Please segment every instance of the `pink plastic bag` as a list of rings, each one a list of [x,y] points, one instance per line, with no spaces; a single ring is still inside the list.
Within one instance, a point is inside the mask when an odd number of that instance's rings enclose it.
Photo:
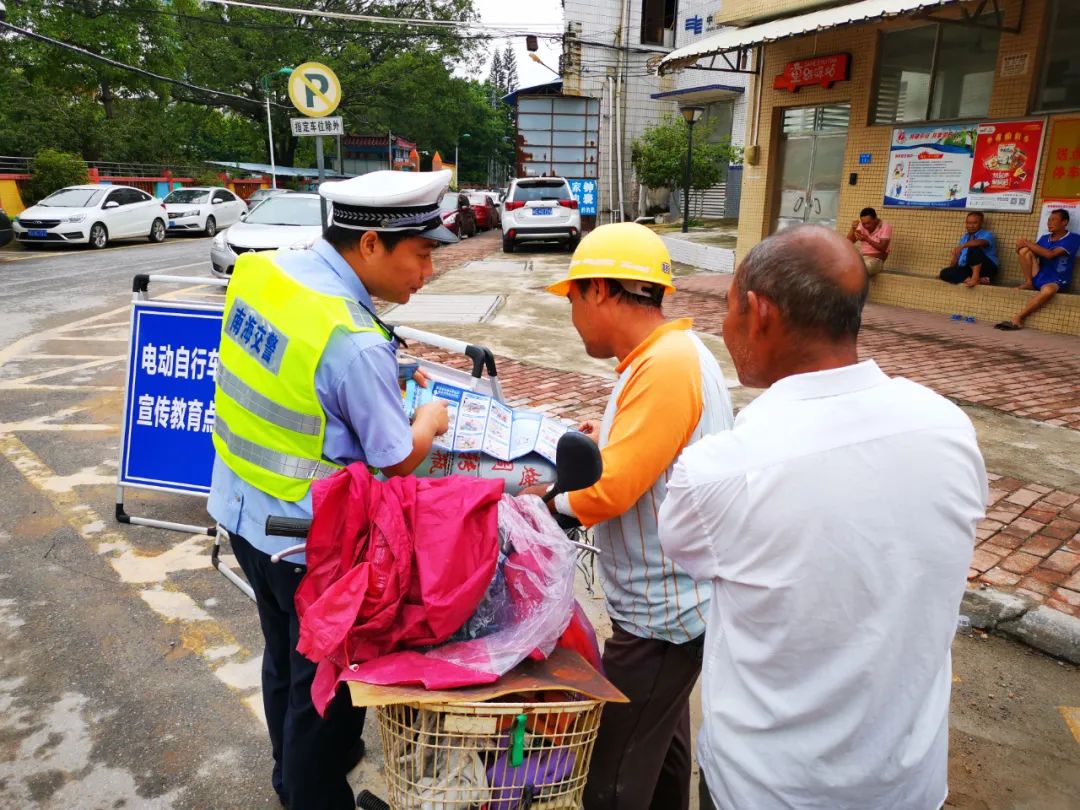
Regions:
[[[574,610],[575,550],[538,497],[502,495],[498,508],[499,532],[505,549],[508,540],[511,547],[503,571],[513,610],[513,619],[510,624],[483,638],[449,643],[424,651],[400,651],[371,660],[343,673],[341,678],[383,685],[417,683],[428,689],[446,689],[492,682],[535,652],[544,657],[550,654],[569,624]]]

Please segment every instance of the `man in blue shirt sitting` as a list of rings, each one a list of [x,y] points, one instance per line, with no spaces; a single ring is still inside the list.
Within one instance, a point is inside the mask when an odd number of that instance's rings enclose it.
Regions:
[[[1025,281],[1019,288],[1038,291],[1021,312],[1011,320],[998,323],[995,328],[1007,331],[1013,331],[1021,329],[1026,318],[1042,307],[1057,293],[1068,288],[1072,279],[1073,270],[1080,248],[1080,234],[1068,231],[1069,213],[1063,209],[1054,209],[1049,215],[1047,222],[1048,234],[1042,236],[1035,242],[1025,239],[1019,239],[1016,244]]]
[[[999,262],[997,254],[996,240],[992,232],[986,228],[984,214],[980,212],[970,212],[965,219],[965,232],[952,252],[952,265],[940,271],[939,278],[951,284],[962,284],[967,287],[972,288],[980,284],[991,284],[999,271]]]

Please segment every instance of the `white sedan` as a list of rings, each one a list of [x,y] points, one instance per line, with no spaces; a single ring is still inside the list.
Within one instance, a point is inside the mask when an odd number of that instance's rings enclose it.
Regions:
[[[93,248],[104,248],[110,240],[143,237],[153,242],[163,242],[166,236],[167,215],[162,201],[136,188],[104,184],[92,184],[67,187],[55,192],[24,211],[14,220],[13,225],[16,240],[23,244],[88,244]]]
[[[247,204],[228,189],[217,187],[190,187],[175,189],[165,197],[164,202],[169,219],[169,229],[174,232],[187,231],[201,232],[210,237],[240,220],[241,216],[247,212]]]

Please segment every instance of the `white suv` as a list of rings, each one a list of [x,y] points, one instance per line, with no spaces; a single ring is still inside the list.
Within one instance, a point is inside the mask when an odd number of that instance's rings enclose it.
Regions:
[[[567,179],[556,177],[539,177],[535,178],[517,178],[512,181],[502,206],[502,228],[503,248],[504,252],[513,252],[517,243],[529,241],[555,241],[564,242],[571,253],[577,247],[581,233],[581,219],[577,201],[572,195]]]

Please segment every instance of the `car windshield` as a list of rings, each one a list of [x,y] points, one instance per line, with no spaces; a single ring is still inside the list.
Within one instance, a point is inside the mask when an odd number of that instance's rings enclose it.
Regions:
[[[38,205],[49,207],[89,207],[95,205],[100,199],[103,194],[103,190],[99,189],[72,188],[60,190],[40,201]]]
[[[562,180],[552,182],[543,182],[517,185],[513,193],[513,202],[524,202],[546,200],[569,200],[571,197],[568,186]]]
[[[164,198],[165,204],[190,204],[206,202],[210,191],[203,189],[178,189],[173,191]]]
[[[449,212],[457,210],[459,202],[458,197],[455,193],[450,195],[445,195],[440,202],[440,210]]]
[[[284,225],[295,226],[316,226],[321,225],[320,201],[318,197],[312,197],[296,195],[278,195],[265,200],[252,210],[245,221],[250,224]]]
[[[476,205],[487,205],[487,196],[482,194],[469,194],[468,197],[471,204]]]

